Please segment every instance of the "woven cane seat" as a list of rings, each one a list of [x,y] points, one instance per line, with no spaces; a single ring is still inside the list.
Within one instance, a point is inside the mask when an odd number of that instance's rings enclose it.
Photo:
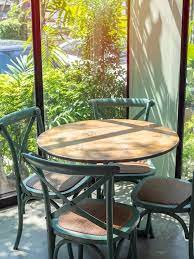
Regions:
[[[148,165],[147,161],[143,160],[144,161],[130,162],[116,163],[116,165],[120,167],[120,171],[119,174],[140,174],[149,173],[150,171],[151,170],[149,165]]]
[[[70,189],[75,186],[78,182],[82,180],[84,176],[71,176],[57,173],[45,172],[44,174],[47,181],[55,187],[58,191],[63,192],[64,192]],[[36,190],[42,190],[41,182],[40,181],[37,175],[32,175],[32,177],[30,177],[26,183],[27,186]]]
[[[192,194],[192,185],[190,182],[182,181],[178,179],[170,178],[164,178],[154,177],[152,178],[147,178],[141,187],[138,192],[138,199],[144,201],[152,203],[154,203],[166,205],[178,205],[184,201],[186,199]]]
[[[59,217],[58,225],[63,229],[81,233],[84,234],[102,236],[107,234],[106,230],[103,229],[85,218],[81,216],[80,216],[74,212],[67,211]],[[92,215],[101,220],[105,223],[106,217],[106,209],[105,200],[100,200],[88,199],[79,203],[79,207],[80,207]],[[128,206],[118,203],[114,203],[113,214],[114,214],[113,219],[113,227],[119,229],[126,225],[129,220],[133,217],[132,209]]]

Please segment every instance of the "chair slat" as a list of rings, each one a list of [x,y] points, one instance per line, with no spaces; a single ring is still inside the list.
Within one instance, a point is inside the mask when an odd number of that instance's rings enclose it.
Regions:
[[[15,123],[21,120],[23,120],[29,118],[33,116],[37,116],[40,115],[40,111],[38,107],[33,107],[25,109],[24,109],[20,111],[14,112],[5,116],[4,117],[0,119],[0,124],[2,124],[6,127],[7,126]]]
[[[144,120],[148,120],[151,107],[152,107],[156,104],[155,103],[153,100],[144,98],[103,98],[99,99],[92,99],[88,102],[92,105],[95,119],[102,119],[105,117],[100,113],[99,108],[102,107],[122,107],[131,108],[129,107],[144,108],[132,119],[139,119],[143,114],[144,116]]]

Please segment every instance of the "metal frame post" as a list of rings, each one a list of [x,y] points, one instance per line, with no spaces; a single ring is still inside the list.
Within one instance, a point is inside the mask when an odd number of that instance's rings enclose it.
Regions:
[[[178,116],[177,133],[178,133],[180,140],[180,142],[177,148],[176,159],[176,166],[175,177],[177,178],[181,178],[182,173],[183,153],[183,149],[184,129],[185,109],[186,86],[187,66],[187,59],[188,39],[189,18],[190,10],[190,0],[183,0],[182,17],[182,23],[181,44],[181,52],[180,67],[179,88],[179,97]]]
[[[33,47],[34,67],[35,87],[35,97],[36,105],[40,108],[42,116],[43,124],[44,122],[44,105],[43,86],[42,66],[42,62],[41,43],[41,27],[40,8],[40,0],[31,0],[32,21],[32,29]]]
[[[130,96],[130,73],[129,75],[130,69],[130,20],[131,16],[130,12],[131,12],[130,0],[127,0],[127,76],[126,93],[126,98],[129,98]],[[129,118],[129,108],[127,108],[126,111],[126,117]]]

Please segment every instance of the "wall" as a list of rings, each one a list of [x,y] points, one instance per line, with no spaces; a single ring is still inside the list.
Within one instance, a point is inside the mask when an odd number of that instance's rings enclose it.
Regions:
[[[179,71],[180,65],[181,30],[182,14],[182,0],[133,0],[131,3],[131,45],[130,94],[134,97],[146,97],[154,99],[157,105],[151,115],[150,120],[176,130],[177,122],[178,96]],[[164,176],[174,176],[175,170],[175,151],[154,160],[154,161],[159,173]]]

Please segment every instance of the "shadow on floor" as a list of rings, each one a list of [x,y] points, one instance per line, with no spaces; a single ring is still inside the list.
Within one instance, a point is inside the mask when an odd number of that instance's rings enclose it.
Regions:
[[[34,202],[27,205],[24,223],[24,229],[19,251],[13,251],[13,245],[15,240],[17,227],[17,207],[15,207],[0,211],[0,259],[23,259],[21,258],[30,259],[48,259],[47,247],[46,229],[44,215],[44,208],[42,202]],[[153,226],[155,235],[155,239],[151,239],[147,240],[143,239],[138,239],[138,249],[139,259],[188,259],[188,247],[187,241],[185,241],[182,229],[178,223],[172,218],[162,215],[153,215]],[[130,193],[133,186],[125,182],[116,185],[116,200],[125,203],[130,203]],[[84,259],[97,259],[99,258],[90,247],[84,247]],[[122,253],[120,255],[120,259],[125,259],[129,248],[129,242],[125,241],[123,245]],[[66,247],[64,245],[59,254],[59,259],[63,259],[68,258]],[[77,247],[74,246],[75,259],[77,254]],[[184,218],[187,222],[189,218],[184,214]],[[105,246],[100,248],[105,251]]]

